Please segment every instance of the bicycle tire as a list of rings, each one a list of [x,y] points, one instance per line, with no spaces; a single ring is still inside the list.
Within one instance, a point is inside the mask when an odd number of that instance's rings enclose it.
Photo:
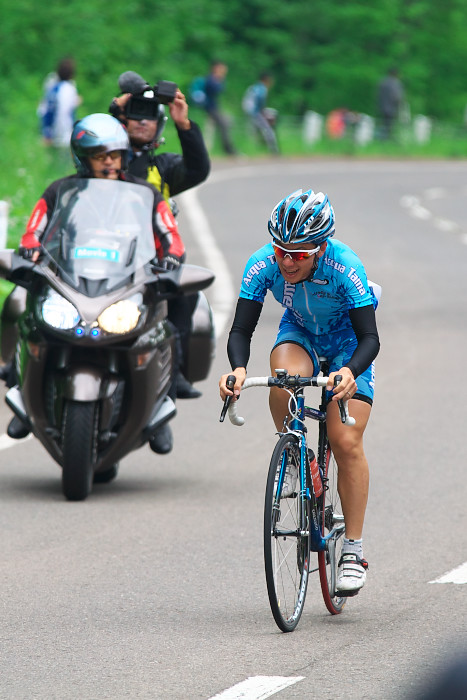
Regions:
[[[337,488],[337,464],[331,449],[328,443],[325,456],[324,479],[325,490],[322,497],[323,501],[321,511],[321,527],[323,536],[327,535],[335,526],[340,529],[328,541],[327,549],[318,553],[318,565],[322,594],[326,607],[331,614],[340,614],[345,604],[347,598],[336,596],[335,591],[338,563],[340,558],[344,536],[344,526],[341,503]]]
[[[300,449],[298,437],[293,434],[284,434],[278,441],[272,454],[266,486],[264,517],[264,558],[267,589],[271,609],[275,622],[283,632],[291,632],[296,628],[302,613],[306,595],[309,569],[310,543],[309,521],[310,515],[310,502],[300,493],[288,498],[280,498],[280,493],[276,493],[276,475],[278,476],[285,456],[285,464],[290,461],[299,468],[300,462]]]

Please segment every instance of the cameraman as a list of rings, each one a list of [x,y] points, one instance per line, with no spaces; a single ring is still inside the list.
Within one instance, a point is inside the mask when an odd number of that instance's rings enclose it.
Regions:
[[[126,71],[120,75],[118,82],[122,94],[112,100],[108,111],[126,125],[132,150],[130,154],[129,173],[145,179],[156,187],[168,203],[171,197],[199,184],[207,178],[210,170],[210,160],[199,126],[188,118],[188,106],[185,97],[175,84],[162,81],[152,88],[140,75],[133,71]],[[185,379],[183,371],[186,364],[189,338],[191,331],[191,318],[197,299],[195,295],[169,301],[168,318],[178,330],[180,341],[179,345],[180,365],[177,380],[177,398],[196,398],[202,394]],[[167,120],[163,104],[168,105],[170,115],[176,127],[183,154],[169,153],[155,154],[156,149],[165,142],[162,135]]]

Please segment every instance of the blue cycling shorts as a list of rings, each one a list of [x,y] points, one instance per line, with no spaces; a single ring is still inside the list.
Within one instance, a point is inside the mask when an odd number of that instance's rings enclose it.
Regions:
[[[306,351],[313,363],[315,376],[320,372],[319,356],[326,358],[329,366],[329,372],[335,372],[345,365],[350,359],[357,345],[357,341],[352,329],[347,329],[331,335],[315,336],[297,324],[283,317],[280,323],[278,333],[273,348],[285,343],[293,343],[299,345]],[[357,391],[352,398],[362,400],[370,404],[373,402],[375,377],[374,361],[360,376],[356,377]],[[332,392],[328,392],[328,400],[332,399]]]

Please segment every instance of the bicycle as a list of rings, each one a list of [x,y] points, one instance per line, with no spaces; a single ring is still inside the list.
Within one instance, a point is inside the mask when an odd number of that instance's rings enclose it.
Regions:
[[[289,422],[284,421],[284,432],[280,433],[271,458],[266,487],[264,517],[264,563],[269,602],[276,623],[283,632],[293,631],[299,622],[305,603],[309,574],[318,571],[324,603],[331,614],[340,614],[347,599],[336,593],[337,569],[341,553],[345,528],[344,518],[337,489],[337,466],[328,440],[326,426],[326,392],[327,376],[308,377],[292,376],[285,369],[276,369],[276,377],[252,377],[245,380],[242,390],[254,386],[280,387],[289,391]],[[289,497],[281,497],[286,469],[291,466],[298,470],[298,490]],[[233,425],[242,426],[245,420],[238,415],[237,401],[227,396],[219,421],[224,421],[227,412]],[[317,457],[307,445],[305,417],[318,421],[318,442]],[[305,405],[304,386],[322,387],[320,406],[316,408]],[[353,425],[356,421],[348,415],[347,401],[338,401],[342,423]],[[318,567],[310,570],[310,551],[318,554]],[[329,370],[325,360],[321,359],[321,371],[326,375]],[[227,382],[228,388],[233,388],[235,377],[230,375]],[[341,376],[335,376],[335,386],[341,381]]]

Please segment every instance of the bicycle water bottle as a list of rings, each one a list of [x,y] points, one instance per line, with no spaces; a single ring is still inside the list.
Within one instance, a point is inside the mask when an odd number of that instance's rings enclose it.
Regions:
[[[317,499],[323,492],[323,485],[321,476],[318,464],[315,456],[313,451],[310,449],[308,450],[310,471],[313,487],[313,491]]]

